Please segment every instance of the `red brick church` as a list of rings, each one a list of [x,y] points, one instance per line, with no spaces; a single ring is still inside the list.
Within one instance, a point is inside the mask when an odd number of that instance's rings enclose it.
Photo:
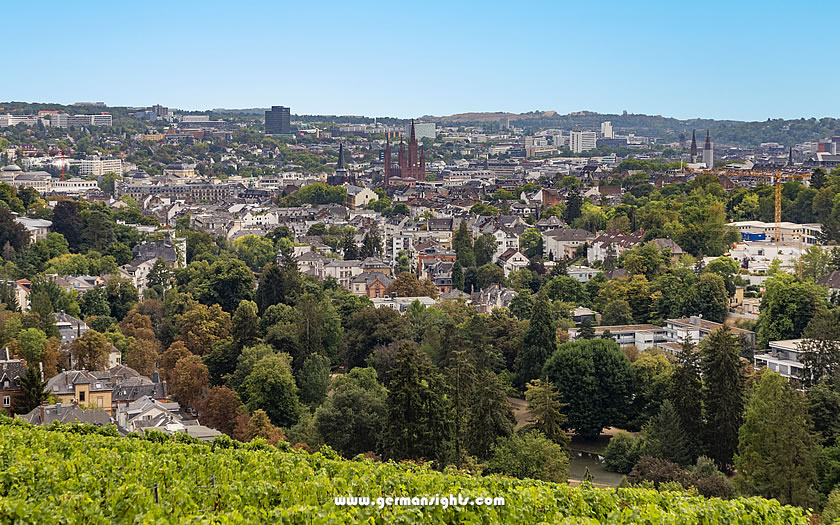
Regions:
[[[414,123],[412,119],[410,130],[410,135],[406,151],[406,144],[402,141],[400,142],[397,165],[393,164],[391,153],[390,140],[386,141],[386,146],[384,154],[384,177],[385,185],[400,182],[400,179],[409,179],[411,183],[424,180],[426,175],[424,149],[416,140]]]

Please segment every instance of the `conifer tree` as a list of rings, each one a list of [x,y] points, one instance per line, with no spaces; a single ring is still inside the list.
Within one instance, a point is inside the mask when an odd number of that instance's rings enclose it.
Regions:
[[[815,488],[817,480],[816,467],[816,450],[807,425],[807,404],[802,394],[795,391],[783,377],[772,371],[766,371],[750,396],[745,412],[744,423],[740,430],[738,453],[734,458],[738,474],[735,482],[746,492],[768,498],[774,498],[785,504],[808,507],[819,500]]]
[[[531,416],[530,422],[547,437],[556,443],[568,446],[569,441],[566,432],[567,417],[562,412],[565,404],[560,401],[559,395],[552,382],[536,379],[528,383],[525,396]]]
[[[642,454],[664,459],[684,466],[690,464],[692,459],[689,449],[689,441],[681,425],[680,419],[673,405],[669,400],[665,400],[662,404],[659,411],[643,428],[642,449]]]
[[[476,266],[475,256],[473,244],[470,234],[467,228],[466,221],[462,221],[459,227],[455,232],[453,238],[453,249],[456,253],[456,261],[461,263],[462,267],[466,268]]]
[[[677,355],[678,364],[674,369],[671,379],[670,400],[676,412],[688,440],[688,449],[693,460],[700,455],[700,446],[702,435],[702,382],[700,374],[700,355],[693,341],[688,337],[683,340],[681,349]]]
[[[464,273],[463,268],[460,262],[456,261],[453,266],[451,275],[453,288],[459,290],[464,291]]]
[[[705,448],[710,458],[714,460],[720,470],[730,472],[732,468],[732,459],[738,444],[738,431],[743,416],[744,394],[743,379],[740,368],[740,346],[730,327],[723,325],[705,338],[701,344],[702,359],[701,364],[704,386],[702,395],[705,415]]]
[[[529,381],[541,376],[543,367],[548,357],[552,355],[557,348],[556,339],[556,330],[550,301],[544,292],[537,295],[529,326],[524,336],[522,352],[519,357],[519,382],[522,386]]]

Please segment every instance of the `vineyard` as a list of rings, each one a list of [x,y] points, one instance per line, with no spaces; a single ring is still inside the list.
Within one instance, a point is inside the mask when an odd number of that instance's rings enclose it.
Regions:
[[[0,523],[342,523],[348,522],[387,523],[441,522],[450,523],[759,523],[782,524],[808,523],[804,511],[763,499],[709,500],[681,493],[636,489],[603,490],[499,477],[476,477],[452,472],[437,472],[421,466],[375,463],[368,459],[341,460],[328,450],[315,454],[271,447],[260,441],[244,445],[225,438],[211,445],[175,442],[161,434],[148,439],[115,437],[82,426],[49,430],[11,422],[5,417],[0,422]],[[505,505],[487,506],[338,506],[333,498],[347,496],[394,497],[449,496],[476,497],[504,497]]]

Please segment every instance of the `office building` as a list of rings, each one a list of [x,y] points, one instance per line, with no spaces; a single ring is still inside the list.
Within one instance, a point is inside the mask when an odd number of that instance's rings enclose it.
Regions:
[[[608,139],[615,138],[614,135],[613,129],[611,125],[611,121],[605,121],[601,123],[601,134],[602,138],[606,138]]]
[[[595,132],[587,131],[570,131],[570,148],[573,153],[579,153],[590,150],[595,149],[596,147],[597,134]]]
[[[272,106],[271,110],[265,112],[265,133],[268,135],[291,135],[290,116],[290,108],[282,106]]]
[[[436,127],[435,123],[414,123],[416,140],[421,141],[425,138],[429,138],[434,140],[436,135]],[[410,125],[406,130],[406,134],[410,134]]]

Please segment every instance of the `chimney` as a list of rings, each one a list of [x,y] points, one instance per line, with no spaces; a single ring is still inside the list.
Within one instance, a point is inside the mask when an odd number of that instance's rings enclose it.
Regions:
[[[40,405],[40,418],[41,424],[44,424],[45,422],[45,409],[44,405]]]

